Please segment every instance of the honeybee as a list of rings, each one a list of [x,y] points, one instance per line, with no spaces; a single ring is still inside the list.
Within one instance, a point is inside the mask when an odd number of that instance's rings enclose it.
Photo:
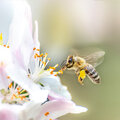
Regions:
[[[78,76],[78,81],[82,86],[83,84],[83,80],[84,80],[86,76],[95,84],[101,83],[100,82],[101,79],[98,73],[95,68],[97,66],[102,63],[104,55],[105,55],[105,52],[103,51],[98,51],[96,52],[95,52],[87,56],[83,57],[71,55],[68,56],[66,61],[63,62],[62,67],[63,65],[62,69],[63,71],[67,69],[70,70],[74,70],[76,75]]]

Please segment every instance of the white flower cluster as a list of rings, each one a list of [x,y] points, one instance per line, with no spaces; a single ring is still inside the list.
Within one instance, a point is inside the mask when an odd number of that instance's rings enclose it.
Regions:
[[[31,10],[28,4],[24,1],[17,1],[17,4],[15,4],[14,17],[10,27],[9,38],[8,42],[5,46],[3,43],[2,34],[0,34],[0,120],[53,120],[65,114],[70,113],[77,113],[86,112],[88,109],[80,106],[76,106],[74,102],[71,101],[71,96],[66,87],[61,84],[60,79],[57,75],[62,73],[62,71],[54,72],[55,68],[59,65],[45,69],[46,66],[50,60],[50,58],[47,58],[47,53],[44,54],[40,53],[40,44],[38,40],[38,29],[37,20],[35,23],[35,29],[34,36],[32,36],[32,23]],[[19,7],[18,5],[19,2]]]

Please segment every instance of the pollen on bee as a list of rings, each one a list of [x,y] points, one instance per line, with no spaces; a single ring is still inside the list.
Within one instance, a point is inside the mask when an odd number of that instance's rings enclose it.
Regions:
[[[53,120],[51,118],[48,120]]]
[[[51,113],[47,112],[43,115],[47,116]]]

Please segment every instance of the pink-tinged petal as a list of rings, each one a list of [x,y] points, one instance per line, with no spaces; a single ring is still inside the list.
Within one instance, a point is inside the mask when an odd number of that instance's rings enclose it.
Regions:
[[[18,120],[18,116],[21,110],[22,112],[23,108],[23,107],[19,105],[15,105],[5,104],[1,104],[0,102],[0,120]]]
[[[25,109],[21,114],[21,120],[22,120],[22,118],[26,119],[27,120],[31,119],[36,120],[48,120],[52,119],[53,120],[68,113],[77,113],[86,112],[87,110],[87,108],[79,106],[76,106],[73,102],[65,100],[55,100],[47,102],[42,105],[40,104],[36,104],[28,105],[28,107],[26,107],[26,111]]]
[[[14,3],[14,15],[12,23],[10,27],[9,36],[9,41],[10,47],[13,52],[14,55],[20,64],[22,64],[22,66],[26,67],[28,65],[30,56],[31,56],[32,50],[34,46],[34,44],[32,36],[32,24],[31,11],[30,6],[26,3],[28,2],[22,1],[17,1],[15,2]]]
[[[0,120],[18,120],[16,115],[12,112],[9,110],[8,110],[2,109],[4,110],[0,110]]]
[[[7,89],[9,83],[8,82],[7,75],[4,67],[0,67],[0,89]]]
[[[50,101],[55,100],[62,100],[66,98],[62,96],[61,96],[58,94],[57,94],[52,91],[50,91],[48,97],[48,98]]]
[[[39,120],[40,117],[42,120],[55,119],[68,113],[77,113],[86,112],[87,110],[87,108],[79,106],[76,106],[73,102],[65,100],[55,100],[48,102],[42,106],[41,111],[39,115],[36,120]],[[45,112],[46,113],[49,112],[49,115],[47,116],[45,116]]]

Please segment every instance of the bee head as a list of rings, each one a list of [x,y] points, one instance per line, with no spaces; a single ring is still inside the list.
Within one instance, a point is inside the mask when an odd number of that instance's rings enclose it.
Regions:
[[[72,55],[71,55],[69,56],[68,56],[67,60],[66,67],[69,68],[73,67],[74,63],[74,60]]]

